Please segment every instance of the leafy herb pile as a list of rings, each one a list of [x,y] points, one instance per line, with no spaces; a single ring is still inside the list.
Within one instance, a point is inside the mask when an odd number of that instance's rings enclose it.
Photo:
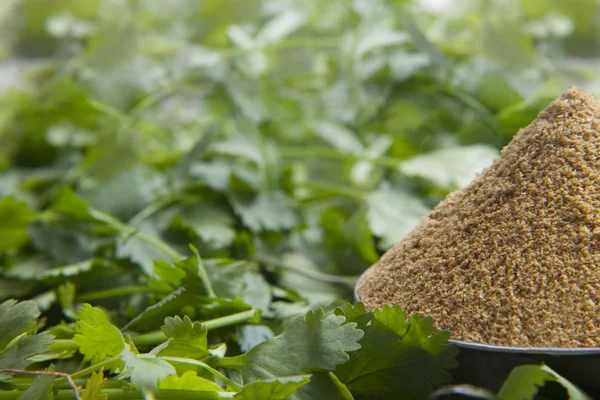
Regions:
[[[436,330],[430,317],[408,316],[398,305],[369,313],[362,304],[350,305],[356,277],[408,231],[447,193],[468,183],[537,112],[572,83],[594,92],[599,32],[595,0],[579,0],[575,6],[561,1],[457,1],[443,13],[431,12],[408,0],[204,0],[3,0],[0,9],[0,151],[0,399],[346,399],[422,399],[449,381],[457,349],[447,342],[450,332]],[[527,366],[505,384],[498,398],[531,398],[544,381],[559,380],[576,399],[576,390],[546,367]]]

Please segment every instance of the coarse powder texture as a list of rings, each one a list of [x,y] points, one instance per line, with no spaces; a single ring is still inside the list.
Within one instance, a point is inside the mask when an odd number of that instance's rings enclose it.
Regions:
[[[520,130],[503,150],[499,159],[465,188],[450,195],[425,217],[419,226],[387,252],[358,285],[360,299],[371,309],[388,304],[399,304],[409,312],[421,312],[434,318],[438,327],[451,330],[455,340],[503,346],[526,347],[600,347],[600,136],[600,102],[591,95],[573,88],[554,101],[529,127]]]

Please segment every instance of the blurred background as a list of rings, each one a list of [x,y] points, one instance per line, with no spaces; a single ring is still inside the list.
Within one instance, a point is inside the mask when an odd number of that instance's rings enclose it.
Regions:
[[[463,186],[493,161],[519,128],[527,126],[548,103],[572,85],[599,93],[600,7],[597,0],[168,0],[2,0],[0,7],[0,197],[13,196],[20,204],[1,215],[28,215],[28,224],[14,225],[2,247],[2,297],[37,295],[63,278],[40,282],[35,277],[57,266],[70,266],[97,257],[113,260],[119,272],[97,269],[93,285],[139,282],[134,267],[152,276],[153,260],[165,256],[134,237],[107,245],[106,237],[84,225],[69,224],[42,217],[66,188],[96,208],[186,253],[191,242],[206,259],[240,259],[251,263],[263,272],[264,279],[312,307],[350,296],[354,279],[406,233],[448,193]],[[297,303],[280,303],[272,308],[282,315],[301,313]],[[88,270],[74,268],[71,280]],[[86,292],[86,281],[82,277],[77,290]]]

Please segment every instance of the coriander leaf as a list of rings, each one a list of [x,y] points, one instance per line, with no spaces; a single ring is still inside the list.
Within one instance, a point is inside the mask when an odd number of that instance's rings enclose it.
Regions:
[[[434,151],[416,156],[401,163],[400,168],[407,175],[419,177],[429,180],[439,187],[443,188],[456,187],[460,189],[468,185],[478,173],[482,172],[485,168],[489,167],[499,154],[498,150],[487,145],[479,144],[478,145],[462,146],[456,146]]]
[[[196,372],[189,370],[179,376],[174,374],[168,376],[159,382],[159,389],[191,390],[198,391],[200,390],[218,392],[223,392],[223,389],[213,381],[197,376]]]
[[[27,233],[27,229],[34,220],[36,215],[25,202],[17,200],[12,195],[0,200],[0,221],[2,221],[0,228],[0,251],[13,250],[27,243],[29,239]]]
[[[382,188],[369,194],[367,198],[368,210],[367,215],[371,229],[373,234],[381,238],[380,247],[386,249],[391,247],[414,228],[417,226],[421,219],[429,210],[418,197],[410,193],[389,188]]]
[[[360,342],[361,350],[351,354],[349,362],[338,367],[335,372],[339,379],[355,394],[374,395],[384,399],[417,399],[426,398],[432,390],[450,381],[450,376],[446,370],[457,366],[455,358],[458,349],[448,343],[449,331],[436,331],[431,318],[425,317],[415,314],[408,320],[404,310],[398,306],[385,306],[380,310],[375,310],[370,325],[364,328],[365,335]],[[362,305],[355,308],[347,308],[354,319],[361,320],[363,324]]]
[[[524,365],[513,368],[511,372],[499,391],[498,396],[500,399],[523,400],[528,400],[533,398],[538,391],[540,387],[544,385],[546,381],[552,381],[557,380],[550,373],[546,371],[539,365]]]
[[[170,364],[158,358],[149,355],[139,356],[126,348],[121,354],[121,359],[124,363],[125,367],[124,374],[130,378],[131,383],[135,385],[137,389],[141,391],[145,389],[156,391],[158,387],[158,383],[165,378],[176,373],[175,368]]]
[[[293,399],[296,400],[311,400],[321,398],[329,400],[353,400],[354,398],[346,386],[342,383],[339,380],[333,372],[327,372],[322,371],[318,372],[313,372],[310,379],[310,383],[302,387],[294,394]]]
[[[73,264],[92,257],[94,248],[94,244],[86,234],[71,227],[66,227],[39,221],[32,224],[28,230],[32,245],[40,253],[47,253],[56,264]]]
[[[130,218],[164,191],[167,186],[166,177],[149,167],[138,163],[138,166],[133,167],[124,171],[120,171],[117,175],[81,191],[80,196],[91,204],[93,208],[106,212],[119,219],[126,220]]]
[[[238,329],[238,341],[242,352],[246,352],[258,345],[272,338],[274,335],[271,329],[264,325],[244,325]]]
[[[49,375],[45,375],[41,376],[37,376],[33,382],[16,400],[51,400],[55,398],[52,391],[53,387],[53,376]]]
[[[106,313],[101,308],[93,307],[89,304],[84,304],[79,311],[78,315],[78,319],[75,325],[75,334],[73,338],[78,344],[80,353],[84,355],[84,359],[92,362],[92,364],[100,363],[106,359],[118,355],[123,351],[125,344],[123,337],[120,331],[116,326],[112,325]]]
[[[258,165],[262,165],[264,158],[262,153],[259,147],[247,137],[242,135],[236,135],[238,136],[228,138],[220,142],[214,143],[210,146],[210,150],[215,153],[220,154],[244,158]]]
[[[557,373],[548,366],[544,365],[540,367],[546,372],[553,376],[559,384],[560,384],[566,389],[570,399],[573,400],[591,400],[591,398],[575,385]]]
[[[253,272],[247,271],[243,277],[243,281],[244,287],[241,293],[241,297],[244,302],[256,309],[259,309],[266,312],[270,307],[272,298],[271,293],[271,287],[263,275],[257,272]]]
[[[159,260],[154,260],[153,273],[154,276],[151,285],[154,287],[168,289],[174,289],[179,287],[182,280],[186,275],[185,271],[165,261],[158,259]]]
[[[543,365],[523,365],[513,368],[511,372],[499,391],[498,396],[499,400],[526,400],[534,398],[541,387],[547,382],[556,381],[566,389],[571,400],[591,400],[591,398],[570,382],[547,366]]]
[[[116,244],[116,253],[117,257],[130,260],[139,265],[146,274],[151,275],[153,272],[154,260],[161,259],[166,261],[170,259],[166,254],[150,244],[140,239],[135,235],[128,237],[118,237]],[[159,232],[157,232],[157,227],[149,221],[142,221],[137,227],[139,231],[149,236],[159,236]]]
[[[310,382],[310,375],[299,375],[297,376],[292,376],[269,379],[257,381],[245,386],[242,390],[234,396],[235,399],[246,400],[285,400],[300,388]]]
[[[291,228],[296,224],[296,216],[294,212],[290,207],[289,200],[285,194],[281,192],[271,192],[269,193],[261,193],[251,199],[238,193],[232,193],[230,196],[231,203],[235,211],[240,217],[243,223],[254,232],[269,231],[279,231]]]
[[[236,233],[232,226],[234,221],[230,213],[217,205],[206,202],[192,207],[188,207],[182,210],[180,214],[173,222],[174,227],[181,227],[191,232],[209,246],[216,249],[229,246],[235,238]]]
[[[43,332],[36,335],[28,335],[20,337],[17,341],[7,348],[0,352],[0,369],[23,369],[31,365],[34,361],[33,357],[48,352],[48,346],[53,343],[53,336],[47,332]],[[11,374],[0,373],[0,381],[4,380],[9,378]]]
[[[356,329],[354,323],[345,324],[345,317],[330,315],[324,318],[323,308],[316,311],[309,311],[306,316],[298,318],[285,328],[281,334],[258,345],[246,353],[231,360],[240,368],[248,382],[265,379],[295,375],[311,370],[332,370],[337,366],[346,362],[349,358],[347,353],[359,349],[358,341],[363,336],[362,332]]]
[[[373,318],[373,312],[367,310],[365,305],[361,302],[355,304],[347,303],[346,304],[343,310],[339,308],[335,311],[336,316],[337,315],[345,316],[347,323],[352,322],[357,323],[357,328],[364,331],[367,329],[367,325],[370,323]]]
[[[79,197],[68,187],[64,187],[56,196],[53,201],[51,206],[51,210],[58,213],[69,216],[74,219],[80,221],[94,221],[94,219],[88,212],[90,206],[88,202]]]
[[[101,392],[107,382],[107,379],[105,379],[102,372],[98,370],[98,372],[92,374],[87,380],[86,385],[81,394],[82,400],[108,400],[108,394]]]
[[[178,316],[173,318],[169,317],[165,319],[165,322],[161,329],[165,336],[172,339],[164,349],[160,351],[159,356],[168,356],[183,357],[195,359],[201,359],[209,355],[207,347],[207,328],[199,322],[192,322],[188,316],[184,316],[183,320]]]
[[[355,134],[355,133],[343,126],[331,121],[315,121],[309,124],[313,132],[324,140],[332,145],[337,149],[345,153],[360,154],[364,151],[364,146],[358,139]]]
[[[4,348],[11,340],[35,326],[36,321],[40,314],[39,309],[33,301],[28,301],[18,302],[14,300],[5,300],[0,306],[0,320],[2,323],[0,330],[0,348]]]
[[[200,162],[192,164],[189,172],[191,176],[199,179],[205,183],[209,187],[217,191],[223,191],[227,189],[232,171],[232,166],[228,163],[221,161],[215,161],[213,162]]]

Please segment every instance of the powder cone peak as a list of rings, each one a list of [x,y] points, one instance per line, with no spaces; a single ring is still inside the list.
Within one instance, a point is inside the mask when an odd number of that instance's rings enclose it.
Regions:
[[[600,103],[594,96],[572,88],[547,107],[532,124],[518,132],[511,143],[502,150],[501,157],[464,189],[451,194],[430,213],[415,230],[400,241],[382,257],[372,272],[360,282],[359,295],[370,309],[386,304],[399,304],[411,312],[422,312],[435,318],[439,327],[452,330],[454,339],[480,343],[526,347],[600,347],[600,187]]]

